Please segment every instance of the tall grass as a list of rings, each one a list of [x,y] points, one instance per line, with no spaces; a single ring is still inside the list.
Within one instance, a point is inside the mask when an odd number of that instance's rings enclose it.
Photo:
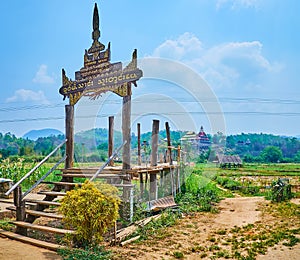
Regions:
[[[0,178],[3,178],[10,179],[15,183],[19,180],[27,173],[37,164],[35,163],[26,163],[23,158],[19,158],[16,160],[11,161],[10,158],[5,158],[7,159],[2,160],[0,166]],[[35,172],[22,182],[21,186],[23,190],[27,190],[52,167],[52,164],[44,164],[35,171]],[[47,180],[52,180],[57,179],[57,176],[53,173],[49,176],[48,176]]]
[[[217,188],[215,183],[211,181],[211,179],[206,177],[202,175],[202,169],[198,168],[187,177],[185,182],[182,188],[182,193],[178,194],[176,200],[182,211],[186,212],[203,211],[212,212],[216,212],[215,204],[220,201],[221,197],[220,195],[221,191]]]

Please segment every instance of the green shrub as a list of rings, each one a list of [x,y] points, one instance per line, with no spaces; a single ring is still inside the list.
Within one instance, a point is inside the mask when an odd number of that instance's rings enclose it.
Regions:
[[[293,196],[292,192],[291,191],[291,186],[290,184],[285,182],[280,179],[277,180],[279,181],[274,181],[271,186],[271,194],[270,199],[273,201],[278,202],[290,200]]]
[[[202,211],[211,212],[215,212],[214,204],[220,201],[220,198],[218,194],[218,189],[215,184],[211,182],[211,180],[203,176],[198,173],[192,173],[186,180],[183,186],[182,192],[176,196],[176,200],[182,211],[187,212],[197,212]]]
[[[188,192],[179,194],[176,198],[176,200],[182,211],[187,212],[199,212],[203,211],[208,212],[215,212],[216,210],[214,206],[214,204],[220,200],[219,196],[218,196],[216,191],[211,189],[208,187],[205,187],[198,189],[197,193]]]
[[[184,258],[184,254],[183,253],[179,251],[175,251],[173,254],[175,258],[180,259]]]
[[[1,219],[0,222],[0,229],[6,230],[9,231],[13,231],[14,227],[14,225],[10,223],[11,219],[9,218],[3,218],[5,219]]]
[[[58,254],[65,260],[87,260],[85,259],[94,260],[106,260],[111,259],[111,254],[110,252],[105,250],[103,246],[95,245],[91,247],[86,247],[83,249],[73,248],[62,249],[64,248],[58,249]]]
[[[110,226],[112,226],[118,217],[118,212],[120,201],[119,197],[117,195],[118,190],[113,186],[106,184],[100,184],[97,186],[93,183],[86,181],[81,188],[77,188],[71,191],[68,191],[66,196],[61,201],[60,211],[64,216],[64,220],[69,227],[75,228],[76,232],[74,240],[75,244],[79,246],[84,246],[102,241],[104,234]]]

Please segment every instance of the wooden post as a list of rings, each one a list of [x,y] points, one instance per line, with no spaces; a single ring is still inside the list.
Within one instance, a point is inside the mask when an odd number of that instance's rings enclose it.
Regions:
[[[14,204],[16,208],[16,220],[19,221],[24,221],[26,217],[25,208],[25,201],[22,200],[22,191],[21,186],[17,186],[14,191],[13,196],[14,194]],[[22,227],[18,227],[17,225],[16,232],[17,233],[26,236],[27,236],[27,229]]]
[[[114,142],[113,138],[114,140],[114,116],[110,116],[109,119],[109,125],[108,142],[108,158],[112,155],[113,151]],[[114,166],[114,162],[112,159],[109,164],[110,166]]]
[[[173,169],[170,168],[170,174],[169,172],[170,176],[171,192],[172,196],[176,196],[176,191],[174,189],[174,180]]]
[[[144,186],[143,173],[139,173],[140,177],[140,196],[142,199],[144,192]]]
[[[115,221],[114,224],[114,244],[116,244],[117,236],[117,221]]]
[[[163,169],[160,173],[160,190],[163,197],[164,197],[165,192],[164,191],[164,171]]]
[[[65,108],[65,133],[67,141],[66,144],[66,153],[67,157],[65,163],[65,169],[71,168],[73,167],[74,153],[74,106],[72,105],[66,105]]]
[[[140,130],[140,123],[138,123],[137,126],[137,133],[138,143],[137,147],[138,151],[137,150],[138,158],[138,164],[140,167],[141,163],[141,146],[140,133],[141,135]]]
[[[140,129],[140,123],[137,123],[137,136],[138,142],[137,146],[138,152],[137,150],[138,158],[138,164],[140,167],[141,163],[141,139],[140,134],[141,136]],[[143,173],[138,174],[140,175],[140,197],[143,198],[144,192],[144,182]]]
[[[166,130],[167,140],[168,152],[170,160],[170,165],[172,165],[173,164],[172,159],[172,152],[171,143],[170,130],[169,123],[167,122],[165,122],[165,126]]]
[[[178,145],[177,152],[177,191],[178,193],[181,192],[181,186],[180,173],[181,169],[180,165],[181,155],[181,149],[180,145]]]
[[[128,84],[128,95],[124,97],[123,96],[122,116],[122,127],[123,143],[126,139],[127,143],[124,145],[123,150],[122,170],[126,170],[130,169],[130,161],[131,157],[130,155],[131,135],[131,86],[132,85]]]
[[[180,145],[178,145],[177,152],[177,163],[180,164],[181,156],[181,149]]]
[[[157,166],[158,150],[158,143],[159,125],[159,120],[153,120],[152,133],[152,144],[151,149],[152,147],[151,158],[151,166]]]
[[[123,148],[122,159],[122,168],[123,172],[127,175],[125,179],[123,180],[123,184],[131,184],[131,178],[130,174],[127,174],[127,169],[128,171],[131,167],[130,163],[131,159],[131,148],[130,150],[131,142],[131,85],[132,84],[128,83],[127,88],[128,92],[127,96],[123,97],[122,114],[122,132],[123,142],[127,141]],[[124,187],[123,188],[123,200],[122,217],[125,219],[129,220],[131,215],[132,215],[130,202],[130,189],[132,188]]]
[[[153,120],[152,133],[152,142],[151,161],[151,166],[157,166],[158,147],[158,143],[159,125],[159,120]],[[150,200],[158,199],[157,198],[157,177],[156,173],[152,173],[154,174],[150,174]]]

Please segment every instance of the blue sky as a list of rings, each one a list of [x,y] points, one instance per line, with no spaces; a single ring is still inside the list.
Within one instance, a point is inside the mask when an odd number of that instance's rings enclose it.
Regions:
[[[296,0],[277,1],[271,0],[187,0],[141,1],[104,0],[97,1],[100,15],[101,42],[106,45],[110,40],[113,62],[130,60],[133,49],[138,48],[138,58],[152,57],[169,59],[189,67],[205,80],[215,95],[223,112],[227,134],[238,133],[259,132],[287,135],[300,135],[300,79],[299,75],[300,61],[300,19],[297,13],[300,8],[300,2]],[[68,76],[74,79],[74,73],[82,67],[84,50],[91,46],[92,16],[94,1],[88,0],[20,0],[18,1],[2,1],[0,23],[2,37],[0,42],[1,54],[0,72],[2,81],[0,104],[0,133],[10,132],[20,136],[32,129],[54,128],[64,131],[64,105],[68,103],[57,93],[61,83],[61,69],[65,68]],[[172,86],[141,80],[138,89],[134,89],[133,98],[138,98],[142,95],[166,95],[180,105],[184,106],[187,113],[192,115],[197,129],[203,124],[208,131],[213,128],[201,109],[195,106],[190,96],[181,94]],[[166,94],[154,89],[159,84],[166,89]],[[158,104],[164,110],[167,103]],[[103,125],[97,122],[94,127]],[[103,119],[108,112],[103,112]]]

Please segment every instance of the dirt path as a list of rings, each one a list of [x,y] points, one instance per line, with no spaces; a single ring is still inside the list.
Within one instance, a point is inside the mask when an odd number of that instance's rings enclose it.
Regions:
[[[51,251],[40,248],[16,241],[10,239],[4,238],[0,236],[0,260],[11,260],[9,259],[18,260],[57,260],[61,259],[56,253]]]
[[[174,254],[179,252],[183,254],[184,259],[209,259],[209,251],[206,257],[200,249],[215,244],[207,241],[214,241],[216,232],[223,230],[228,230],[234,227],[240,227],[248,224],[259,223],[263,223],[262,214],[258,208],[259,204],[267,204],[263,197],[239,197],[237,198],[229,198],[220,202],[219,207],[220,212],[218,214],[204,213],[197,213],[192,216],[188,216],[179,220],[175,227],[167,228],[163,234],[161,234],[159,238],[155,238],[148,240],[144,243],[128,245],[119,249],[118,247],[113,248],[116,256],[115,259],[175,259]],[[272,259],[283,259],[284,256],[288,256],[289,260],[299,259],[300,251],[300,246],[296,245],[292,250],[286,247],[282,247],[278,246],[274,249],[268,251],[266,255],[257,257],[261,260]]]
[[[254,223],[260,219],[260,211],[258,211],[258,203],[264,203],[264,197],[239,197],[237,198],[228,198],[220,202],[219,207],[220,212],[216,217],[214,221],[217,227],[219,224],[221,228],[223,226],[229,228],[236,226],[240,226]]]
[[[228,230],[234,227],[239,227],[255,223],[269,224],[262,216],[262,212],[259,211],[259,204],[264,204],[268,203],[263,198],[257,197],[240,197],[236,198],[229,198],[221,201],[218,207],[220,211],[218,214],[206,213],[198,213],[187,216],[179,220],[175,226],[168,228],[160,235],[143,243],[137,244],[131,244],[124,247],[114,247],[108,248],[114,252],[115,259],[135,259],[174,259],[174,252],[182,252],[184,255],[184,259],[210,259],[202,255],[201,257],[200,247],[206,247],[213,240],[216,233],[221,230]],[[50,259],[61,259],[56,253],[33,246],[0,237],[0,260],[15,259],[19,260],[34,259],[39,260]],[[294,260],[299,259],[300,251],[300,245],[298,244],[291,249],[287,247],[278,245],[275,248],[269,249],[266,255],[261,255],[256,258],[260,260],[275,259],[285,259]],[[300,203],[297,199],[294,203]]]

